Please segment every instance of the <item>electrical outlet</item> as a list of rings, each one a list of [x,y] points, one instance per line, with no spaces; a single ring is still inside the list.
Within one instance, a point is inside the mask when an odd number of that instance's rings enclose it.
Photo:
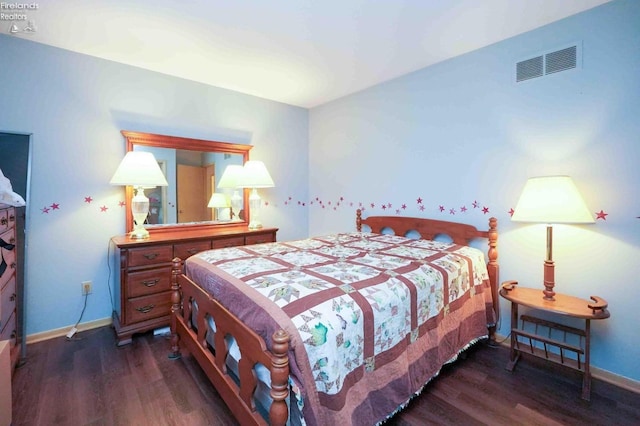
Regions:
[[[83,296],[88,295],[92,293],[92,282],[90,281],[83,281],[82,284],[82,294]]]

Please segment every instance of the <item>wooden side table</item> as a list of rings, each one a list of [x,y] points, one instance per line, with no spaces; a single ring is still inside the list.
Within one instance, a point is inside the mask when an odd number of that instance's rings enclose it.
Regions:
[[[591,384],[590,361],[590,321],[609,318],[610,314],[607,309],[607,303],[604,299],[591,295],[592,302],[571,296],[556,293],[554,301],[544,300],[541,289],[523,288],[517,286],[517,281],[508,281],[503,283],[499,293],[504,298],[511,301],[511,318],[510,359],[506,367],[508,371],[513,371],[522,353],[531,355],[575,369],[583,373],[582,394],[582,399],[589,401]],[[552,321],[540,319],[529,315],[518,316],[518,305],[521,305],[555,314],[563,315],[584,320],[584,329],[569,327]],[[552,337],[552,330],[561,332],[564,336],[568,335],[578,335],[579,345]],[[523,326],[527,323],[532,324],[535,332],[526,331]],[[548,331],[546,336],[541,334],[540,329]],[[576,357],[567,357],[566,353],[573,353]],[[522,321],[522,326],[518,327],[518,320]]]

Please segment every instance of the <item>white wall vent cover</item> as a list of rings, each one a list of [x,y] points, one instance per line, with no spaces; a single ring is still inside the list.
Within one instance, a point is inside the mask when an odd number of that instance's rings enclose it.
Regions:
[[[538,56],[518,62],[516,64],[516,82],[520,82],[547,75],[559,72],[579,68],[581,53],[580,44],[576,43],[568,47],[558,50],[542,54]]]

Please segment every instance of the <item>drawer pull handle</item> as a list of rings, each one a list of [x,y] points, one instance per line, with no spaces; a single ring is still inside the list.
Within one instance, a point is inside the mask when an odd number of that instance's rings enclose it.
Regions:
[[[159,279],[157,279],[153,280],[143,281],[142,284],[147,287],[152,287],[156,285],[159,281]]]
[[[11,215],[10,214],[9,219],[10,222],[14,222],[15,220],[15,215]]]
[[[15,262],[12,262],[10,266],[12,270],[13,269],[16,269],[17,265]]]
[[[9,299],[11,302],[15,301],[17,296],[16,293],[13,293],[10,297],[10,299]]]
[[[3,225],[7,225],[8,221],[7,218],[3,217],[4,218],[0,219],[0,224]]]
[[[157,253],[148,253],[150,254],[145,254],[144,257],[149,260],[152,260],[159,256],[158,255]]]
[[[142,313],[147,313],[151,311],[155,306],[154,304],[150,304],[139,308],[136,308],[136,310]]]

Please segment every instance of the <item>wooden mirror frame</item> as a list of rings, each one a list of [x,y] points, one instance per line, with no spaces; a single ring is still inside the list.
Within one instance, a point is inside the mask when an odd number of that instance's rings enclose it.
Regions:
[[[244,163],[249,160],[249,152],[253,146],[217,141],[196,139],[138,132],[122,130],[121,133],[124,137],[126,142],[126,152],[133,151],[134,146],[140,145],[149,147],[222,153],[241,155]],[[248,225],[249,211],[249,189],[243,189],[243,195],[244,221],[226,223],[202,222],[183,223],[156,225],[146,228],[151,234],[174,231],[182,229],[189,230],[205,230],[213,228],[235,227]],[[131,202],[133,195],[133,190],[132,186],[126,186],[125,192],[126,220],[126,233],[133,231],[133,217],[131,213]]]

